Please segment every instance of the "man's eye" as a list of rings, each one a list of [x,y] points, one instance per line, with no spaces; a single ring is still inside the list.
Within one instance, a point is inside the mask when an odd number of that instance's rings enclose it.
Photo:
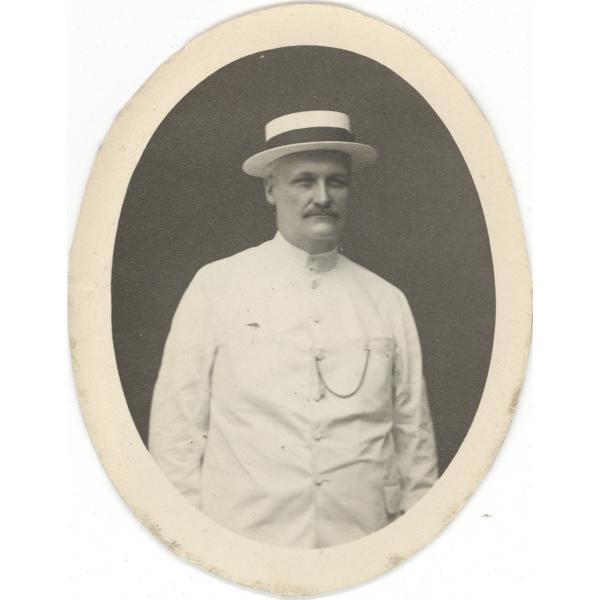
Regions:
[[[329,182],[330,187],[341,188],[348,187],[349,183],[349,182],[345,180],[341,180],[335,179]]]

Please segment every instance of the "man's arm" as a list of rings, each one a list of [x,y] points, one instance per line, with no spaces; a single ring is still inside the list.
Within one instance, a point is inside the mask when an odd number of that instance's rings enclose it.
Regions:
[[[394,439],[402,488],[402,512],[406,511],[422,497],[432,486],[438,478],[438,464],[436,444],[422,369],[422,357],[418,333],[411,310],[405,297],[399,293],[394,319],[395,323],[396,351],[394,369]]]
[[[193,280],[184,294],[176,311],[165,346],[158,378],[155,385],[150,416],[149,437],[149,450],[155,461],[174,486],[195,506],[200,508],[200,473],[208,432],[210,397],[210,374],[216,353],[215,328],[216,315],[209,305],[208,296],[202,282],[202,270]]]

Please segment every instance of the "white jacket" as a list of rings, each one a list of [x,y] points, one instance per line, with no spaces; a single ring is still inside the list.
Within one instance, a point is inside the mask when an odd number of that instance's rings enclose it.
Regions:
[[[378,276],[335,252],[310,256],[277,234],[273,240],[201,268],[185,293],[173,319],[153,397],[149,438],[150,453],[171,482],[199,509],[224,526],[243,535],[266,543],[297,547],[322,547],[348,542],[376,531],[407,510],[434,484],[438,474],[435,442],[422,372],[420,344],[411,311],[402,292]]]

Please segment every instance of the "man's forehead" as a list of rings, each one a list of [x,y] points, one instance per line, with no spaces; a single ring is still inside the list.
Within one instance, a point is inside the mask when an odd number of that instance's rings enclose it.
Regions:
[[[309,151],[293,153],[282,157],[274,161],[271,165],[271,173],[285,172],[287,173],[309,171],[319,171],[323,170],[332,171],[343,171],[349,174],[351,170],[351,160],[349,155],[343,152],[327,150],[322,150],[318,151]]]

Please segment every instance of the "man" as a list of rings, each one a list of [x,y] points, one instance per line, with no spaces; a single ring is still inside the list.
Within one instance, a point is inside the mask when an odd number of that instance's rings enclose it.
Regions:
[[[352,173],[377,159],[375,149],[353,140],[347,115],[331,111],[310,111],[281,116],[266,125],[267,148],[244,162],[245,173],[264,178],[267,201],[275,207],[278,232],[273,240],[201,268],[185,293],[173,319],[153,397],[150,425],[150,452],[171,482],[199,509],[224,526],[250,538],[276,545],[313,548],[345,543],[374,532],[402,514],[432,486],[437,477],[436,449],[423,377],[418,334],[407,301],[400,290],[340,254],[337,249],[346,218]]]

